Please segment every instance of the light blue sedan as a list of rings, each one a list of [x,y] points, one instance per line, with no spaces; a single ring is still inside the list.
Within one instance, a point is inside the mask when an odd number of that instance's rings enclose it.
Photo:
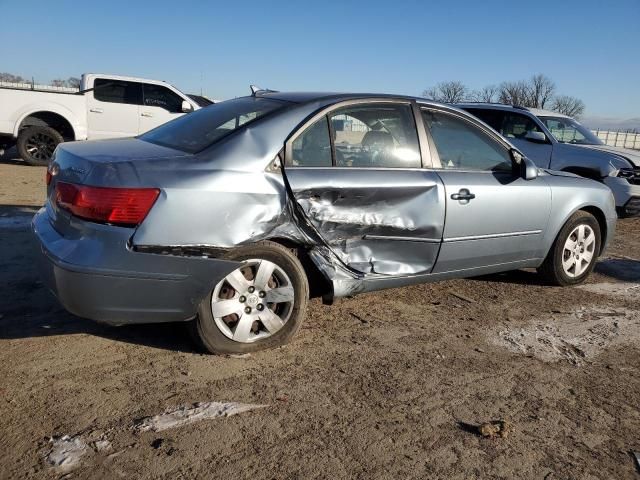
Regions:
[[[615,232],[616,212],[612,192],[600,183],[569,174],[541,170],[492,129],[462,110],[418,98],[365,94],[287,93],[254,90],[253,95],[215,104],[163,125],[137,138],[60,144],[48,169],[48,201],[33,220],[33,231],[40,245],[43,278],[69,312],[114,325],[149,322],[188,321],[200,343],[212,353],[245,353],[289,342],[302,323],[310,296],[321,296],[328,304],[335,298],[392,287],[534,267],[552,284],[571,285],[583,282]]]

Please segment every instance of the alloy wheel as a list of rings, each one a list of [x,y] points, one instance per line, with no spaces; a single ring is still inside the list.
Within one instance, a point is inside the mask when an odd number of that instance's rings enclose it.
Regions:
[[[50,136],[44,133],[38,132],[31,135],[26,139],[25,147],[30,156],[35,160],[40,161],[46,161],[50,160],[56,147],[56,140]]]
[[[592,228],[588,225],[584,224],[580,224],[573,229],[566,239],[563,250],[562,261],[562,266],[566,275],[572,278],[580,277],[589,267],[595,257],[596,236]]]

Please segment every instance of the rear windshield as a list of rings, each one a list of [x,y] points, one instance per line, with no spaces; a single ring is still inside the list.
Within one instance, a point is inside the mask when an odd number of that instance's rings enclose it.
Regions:
[[[148,142],[191,153],[199,152],[233,131],[258,118],[282,108],[287,103],[279,101],[256,97],[243,97],[218,103],[185,115],[177,119],[162,125],[138,137]]]

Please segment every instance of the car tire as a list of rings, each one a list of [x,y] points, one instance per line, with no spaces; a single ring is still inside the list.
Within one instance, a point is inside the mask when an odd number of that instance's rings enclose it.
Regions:
[[[539,267],[538,271],[549,284],[563,286],[577,285],[584,282],[595,266],[600,251],[601,241],[600,227],[595,217],[586,211],[578,211],[572,215],[559,232],[543,264]]]
[[[32,126],[24,129],[20,132],[17,141],[17,149],[20,156],[27,164],[34,166],[47,166],[57,145],[65,140],[60,133],[52,128],[44,126]]]
[[[303,323],[309,296],[308,279],[300,262],[292,251],[275,242],[263,241],[253,245],[237,248],[225,255],[226,260],[242,261],[243,265],[219,281],[199,305],[197,318],[190,323],[191,334],[200,348],[214,354],[243,354],[284,345],[290,341]],[[260,275],[260,267],[273,268],[272,273]],[[278,298],[278,292],[286,292],[282,298]],[[243,278],[246,283],[240,284],[238,278]],[[221,316],[228,311],[234,311],[228,315]],[[275,299],[281,302],[268,302]]]

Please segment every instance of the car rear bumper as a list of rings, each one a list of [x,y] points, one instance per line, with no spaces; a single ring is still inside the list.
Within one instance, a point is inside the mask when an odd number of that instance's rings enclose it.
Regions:
[[[32,222],[32,229],[37,241],[37,255],[43,281],[68,311],[78,316],[114,325],[179,321],[188,320],[196,316],[198,305],[220,279],[237,267],[237,263],[224,260],[195,257],[185,257],[134,252],[128,245],[133,229],[87,223],[89,228],[78,229],[79,234],[73,238],[66,238],[57,232],[51,224],[47,210],[43,208],[35,216]]]

